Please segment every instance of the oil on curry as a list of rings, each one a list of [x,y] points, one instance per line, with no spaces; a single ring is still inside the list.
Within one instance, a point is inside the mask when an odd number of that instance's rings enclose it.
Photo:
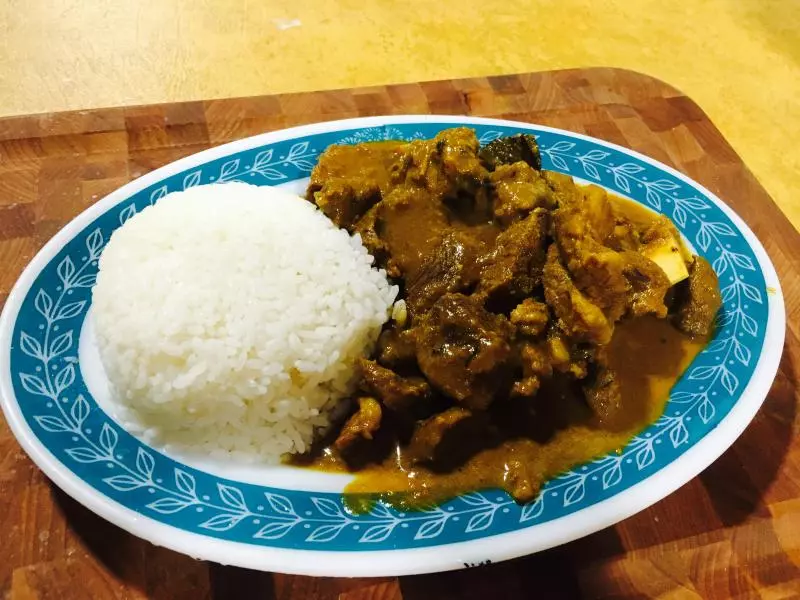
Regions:
[[[542,170],[536,139],[528,134],[503,138],[481,147],[472,129],[458,128],[443,131],[431,140],[333,146],[324,152],[313,172],[306,196],[339,226],[360,237],[377,262],[400,287],[402,300],[382,333],[372,358],[360,361],[357,390],[350,410],[309,455],[292,458],[293,463],[325,470],[357,473],[347,491],[374,495],[402,508],[420,508],[466,492],[488,488],[503,488],[519,502],[531,501],[548,478],[618,448],[661,415],[672,385],[710,338],[720,299],[717,276],[704,258],[690,254],[670,220],[595,186],[579,186],[568,176]]]

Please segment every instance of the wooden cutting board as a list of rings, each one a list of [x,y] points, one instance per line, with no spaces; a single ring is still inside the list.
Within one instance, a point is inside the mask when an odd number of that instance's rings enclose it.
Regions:
[[[382,600],[541,598],[800,598],[800,442],[796,437],[800,423],[797,411],[800,237],[713,124],[693,101],[664,83],[633,72],[610,69],[585,69],[287,95],[50,114],[0,120],[0,303],[4,302],[18,274],[43,243],[77,213],[124,183],[166,163],[223,142],[293,125],[358,116],[411,113],[465,114],[498,117],[549,125],[587,134],[638,150],[691,176],[728,202],[756,232],[776,266],[782,281],[789,319],[781,370],[762,409],[737,443],[705,472],[666,499],[618,525],[559,548],[506,563],[442,574],[384,579],[322,579],[255,572],[197,561],[146,543],[101,520],[56,489],[21,451],[4,422],[0,420],[0,596],[11,600],[96,598],[222,598]]]

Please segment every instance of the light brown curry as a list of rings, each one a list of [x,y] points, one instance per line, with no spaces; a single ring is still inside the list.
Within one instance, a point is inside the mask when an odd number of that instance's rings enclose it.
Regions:
[[[373,356],[360,362],[352,411],[308,454],[292,461],[319,469],[357,472],[347,491],[375,494],[400,507],[420,507],[477,489],[502,488],[520,502],[534,498],[544,481],[576,465],[619,448],[661,414],[671,386],[708,340],[720,302],[717,277],[704,259],[689,254],[669,220],[594,186],[578,187],[569,177],[541,170],[538,148],[532,135],[503,138],[481,148],[471,130],[461,128],[444,131],[432,140],[332,146],[321,156],[311,178],[307,197],[339,226],[358,234],[377,262],[400,287],[405,305],[385,327]]]

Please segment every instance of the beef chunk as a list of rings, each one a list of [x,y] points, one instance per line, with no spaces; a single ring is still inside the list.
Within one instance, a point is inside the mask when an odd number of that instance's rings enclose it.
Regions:
[[[382,194],[388,189],[389,183],[388,165],[394,160],[394,149],[402,147],[403,143],[366,144],[354,146],[342,145],[331,146],[321,155],[318,163],[312,172],[307,195],[308,200],[315,202],[326,215],[338,226],[350,230],[371,207],[381,200]]]
[[[676,304],[678,308],[674,320],[677,327],[686,333],[696,336],[709,336],[713,330],[714,320],[721,306],[721,297],[718,284],[718,278],[711,265],[703,257],[695,256],[689,270],[689,278],[680,285],[677,291]]]
[[[619,252],[604,244],[600,237],[608,237],[612,231],[610,217],[598,195],[594,202],[587,202],[572,181],[554,177],[552,181],[559,201],[559,208],[553,213],[554,227],[561,258],[575,285],[593,304],[601,309],[607,318],[612,323],[627,315],[638,316],[650,313],[663,317],[667,311],[664,299],[670,284],[669,279],[661,268],[651,260],[635,251]]]
[[[391,265],[401,275],[407,277],[419,269],[424,258],[431,254],[450,229],[450,223],[446,208],[442,203],[423,190],[416,188],[396,188],[389,192],[377,208],[375,229],[381,241],[385,246],[390,257],[386,265]]]
[[[399,369],[403,370],[410,366],[416,365],[416,342],[413,330],[399,329],[394,326],[383,331],[379,337],[378,346],[379,352],[378,361],[381,365],[395,370]]]
[[[392,167],[393,179],[395,183],[405,183],[420,187],[438,198],[455,197],[460,193],[472,193],[481,188],[488,177],[488,173],[477,156],[479,144],[473,130],[466,128],[451,128],[443,131],[431,140],[412,141],[405,146]]]
[[[579,190],[582,197],[582,208],[591,227],[593,236],[599,241],[607,244],[614,236],[614,232],[616,225],[616,217],[608,197],[607,193],[604,189],[594,185],[590,185]]]
[[[557,246],[552,244],[548,249],[547,260],[544,269],[544,290],[547,303],[552,309],[558,320],[559,327],[569,335],[578,339],[606,345],[611,339],[613,327],[600,308],[589,300],[575,285],[567,271],[561,263]]]
[[[497,237],[494,248],[484,259],[485,264],[476,292],[485,296],[489,305],[508,304],[512,306],[531,294],[541,282],[542,270],[545,259],[545,247],[547,232],[548,215],[546,211],[536,210],[523,220],[514,223]]]
[[[583,200],[573,181],[569,178],[548,173],[548,177],[555,188],[559,206],[553,213],[554,231],[560,253],[561,259],[576,287],[591,303],[600,308],[612,323],[622,317],[626,313],[629,286],[623,272],[624,264],[619,253],[603,245],[597,240]]]
[[[506,225],[525,217],[536,208],[553,209],[555,200],[552,189],[540,172],[536,171],[523,161],[512,164],[499,166],[490,176],[494,198],[493,216],[497,222]]]
[[[625,262],[623,272],[628,282],[630,290],[628,298],[628,314],[632,316],[641,316],[651,314],[663,319],[667,313],[667,307],[665,303],[666,294],[671,285],[666,273],[655,262],[636,252],[627,251],[620,254]]]
[[[388,368],[383,367],[370,360],[362,359],[358,362],[361,376],[360,385],[365,391],[374,395],[388,408],[397,411],[406,411],[412,409],[417,404],[430,400],[432,393],[431,387],[423,377],[402,377]]]
[[[408,455],[416,462],[429,462],[435,460],[446,435],[455,431],[457,426],[465,424],[465,422],[471,415],[470,411],[461,407],[452,407],[421,422],[416,429],[409,444]]]
[[[406,293],[407,303],[412,315],[420,314],[428,310],[443,294],[464,291],[474,286],[479,276],[477,261],[483,247],[472,237],[458,231],[452,231],[445,235],[433,252],[426,256],[420,267],[406,279]]]
[[[355,414],[350,417],[342,428],[337,438],[334,443],[334,447],[340,451],[345,451],[350,448],[356,443],[363,440],[371,440],[380,427],[382,417],[382,413],[380,405],[376,399],[369,397],[361,397],[358,399],[359,407]]]
[[[313,200],[322,211],[326,215],[339,227],[351,229],[364,213],[380,200],[380,189],[376,186],[363,185],[356,187],[345,181],[334,181],[329,182],[319,191],[313,194]]]
[[[352,232],[360,236],[363,244],[370,254],[375,258],[378,265],[382,267],[386,268],[390,256],[388,245],[381,239],[379,231],[380,226],[379,213],[381,208],[381,204],[376,204],[369,209],[358,221],[352,228]],[[399,271],[388,274],[395,277],[399,276]]]
[[[513,356],[510,344],[513,328],[506,318],[486,311],[476,299],[459,294],[448,294],[441,297],[421,320],[417,334],[417,358],[420,369],[431,384],[442,393],[470,408],[482,409],[488,406],[507,381],[506,375],[512,365]]]

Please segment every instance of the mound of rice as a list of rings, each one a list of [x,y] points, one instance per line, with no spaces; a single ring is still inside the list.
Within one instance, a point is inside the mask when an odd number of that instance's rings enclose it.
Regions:
[[[152,443],[177,451],[196,451],[205,455],[275,462],[282,454],[307,450],[317,428],[326,426],[336,401],[351,392],[355,359],[370,352],[397,294],[359,240],[336,227],[311,204],[296,196],[273,188],[231,183],[195,187],[166,197],[133,217],[113,234],[100,259],[97,282],[93,292],[93,318],[102,362],[124,420]]]

